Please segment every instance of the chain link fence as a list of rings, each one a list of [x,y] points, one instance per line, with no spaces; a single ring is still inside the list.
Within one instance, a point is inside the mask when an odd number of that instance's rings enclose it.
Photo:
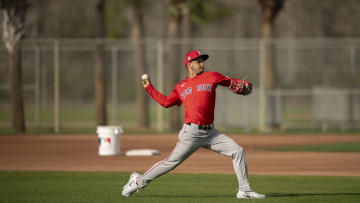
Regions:
[[[217,71],[228,76],[241,79],[245,77],[254,84],[253,94],[245,97],[232,94],[224,87],[218,86],[215,115],[215,124],[220,128],[239,128],[249,131],[260,129],[262,120],[268,126],[275,123],[278,129],[320,129],[324,131],[335,129],[347,130],[360,128],[360,39],[328,39],[274,40],[266,42],[260,39],[218,39],[195,39],[170,41],[161,39],[147,39],[142,42],[146,45],[146,62],[148,71],[154,85],[168,95],[175,84],[169,84],[167,78],[172,68],[181,68],[183,79],[187,76],[182,64],[186,49],[198,49],[211,56],[206,63],[207,70]],[[64,128],[95,127],[94,94],[94,82],[95,46],[97,42],[106,44],[107,105],[109,124],[121,125],[125,128],[136,128],[135,85],[140,82],[140,76],[135,75],[132,40],[123,40],[67,39],[69,40],[26,40],[23,44],[22,62],[23,68],[23,85],[26,116],[26,125],[29,127],[53,129],[57,124]],[[0,55],[0,113],[0,128],[11,128],[11,106],[6,49],[1,44]],[[261,93],[263,59],[262,55],[264,42],[272,44],[275,84],[273,88],[265,89],[263,97]],[[151,100],[151,126],[160,130],[167,129],[168,112]],[[179,58],[179,67],[167,67],[168,44],[180,45],[185,52]],[[55,77],[60,78],[57,84]],[[273,101],[272,106],[268,101]]]

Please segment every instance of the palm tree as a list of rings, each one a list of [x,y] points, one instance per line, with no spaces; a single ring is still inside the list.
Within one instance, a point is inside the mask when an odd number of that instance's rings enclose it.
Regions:
[[[279,13],[283,6],[285,0],[258,0],[262,8],[263,16],[263,23],[262,28],[263,38],[265,42],[265,86],[267,89],[271,89],[275,88],[276,84],[276,73],[274,65],[275,61],[273,51],[274,53],[274,48],[270,42],[269,44],[269,39],[273,38],[274,34],[274,24],[276,17]],[[275,99],[273,97],[269,99],[269,103],[270,123],[270,127],[279,127],[280,124],[276,122],[276,111],[277,113]]]
[[[182,69],[184,69],[183,65],[178,65],[183,63],[183,58],[186,52],[190,51],[191,45],[187,39],[191,38],[194,23],[200,25],[224,18],[232,14],[232,9],[221,1],[211,0],[204,1],[200,0],[170,0],[168,7],[170,16],[170,20],[168,26],[168,38],[170,42],[168,49],[168,67],[172,70],[169,76],[169,81],[168,86],[173,87],[180,80]],[[181,115],[178,108],[172,108],[170,114],[170,129],[177,129],[181,127]],[[175,39],[178,39],[183,38],[182,44],[174,43]]]
[[[182,58],[180,53],[181,49],[180,44],[174,43],[175,40],[181,38],[181,23],[183,16],[183,5],[187,3],[186,0],[170,0],[169,5],[170,21],[168,25],[168,38],[170,42],[168,52],[168,66],[171,70],[169,77],[169,87],[172,87],[179,82],[180,78],[181,70],[179,64],[179,59]],[[170,129],[179,129],[181,126],[181,114],[179,108],[170,108]]]
[[[107,125],[106,97],[106,84],[105,79],[106,75],[105,58],[105,45],[103,41],[101,41],[96,44],[95,57],[95,76],[94,74],[95,80],[95,97],[96,125]],[[104,39],[106,34],[105,23],[105,0],[96,0],[95,7],[96,12],[95,27],[96,38],[100,39]]]
[[[135,73],[136,89],[136,96],[137,118],[137,128],[144,129],[149,128],[149,105],[148,98],[144,89],[139,81],[140,75],[147,72],[145,54],[145,45],[143,41],[145,36],[144,20],[143,15],[144,17],[144,10],[146,1],[141,0],[134,0],[128,2],[132,8],[133,15],[131,19],[132,31],[132,36],[134,47],[134,62],[136,74]]]
[[[28,0],[0,0],[0,8],[4,11],[4,15],[2,27],[2,37],[8,52],[8,62],[11,84],[11,92],[12,114],[12,125],[13,131],[17,133],[21,133],[26,132],[25,122],[24,107],[22,84],[22,77],[21,42],[24,36],[24,31],[23,27],[25,22],[25,15],[29,6]]]

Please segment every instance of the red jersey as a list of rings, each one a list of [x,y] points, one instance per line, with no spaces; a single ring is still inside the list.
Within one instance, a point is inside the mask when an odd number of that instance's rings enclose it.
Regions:
[[[225,86],[229,86],[231,83],[231,79],[217,72],[209,72],[207,71],[190,79],[186,78],[177,84],[174,89],[169,96],[166,96],[157,91],[151,83],[146,88],[147,92],[151,95],[153,99],[166,108],[176,105],[181,106],[179,105],[184,104],[185,116],[184,123],[192,123],[200,125],[208,125],[213,123],[214,119],[215,100],[216,94],[216,88],[218,84]]]

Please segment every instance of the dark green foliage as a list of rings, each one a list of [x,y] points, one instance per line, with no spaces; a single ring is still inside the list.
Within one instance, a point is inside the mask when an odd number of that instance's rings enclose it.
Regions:
[[[227,17],[231,16],[235,12],[233,8],[229,5],[225,3],[222,1],[211,0],[207,1],[197,0],[191,0],[190,2],[189,0],[190,17],[191,21],[196,24],[200,25],[204,23],[218,21],[225,19]]]

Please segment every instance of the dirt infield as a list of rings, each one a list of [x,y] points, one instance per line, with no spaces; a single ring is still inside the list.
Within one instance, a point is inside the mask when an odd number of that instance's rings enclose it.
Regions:
[[[25,135],[23,136],[0,136],[0,170],[29,170],[52,171],[145,171],[154,164],[167,156],[175,145],[177,141],[177,135],[140,135],[122,136],[121,155],[115,156],[99,156],[97,135],[57,135],[41,136]],[[261,150],[262,147],[279,146],[334,143],[360,141],[360,136],[342,135],[337,136],[309,135],[273,136],[264,135],[246,135],[242,136],[230,136],[245,149],[248,163],[249,174],[274,175],[318,175],[341,176],[360,176],[360,153],[309,152],[274,152]],[[204,149],[200,149],[172,172],[177,173],[220,173],[233,174],[232,159]],[[127,157],[123,154],[126,150],[148,148],[160,150],[160,155],[149,157]]]

